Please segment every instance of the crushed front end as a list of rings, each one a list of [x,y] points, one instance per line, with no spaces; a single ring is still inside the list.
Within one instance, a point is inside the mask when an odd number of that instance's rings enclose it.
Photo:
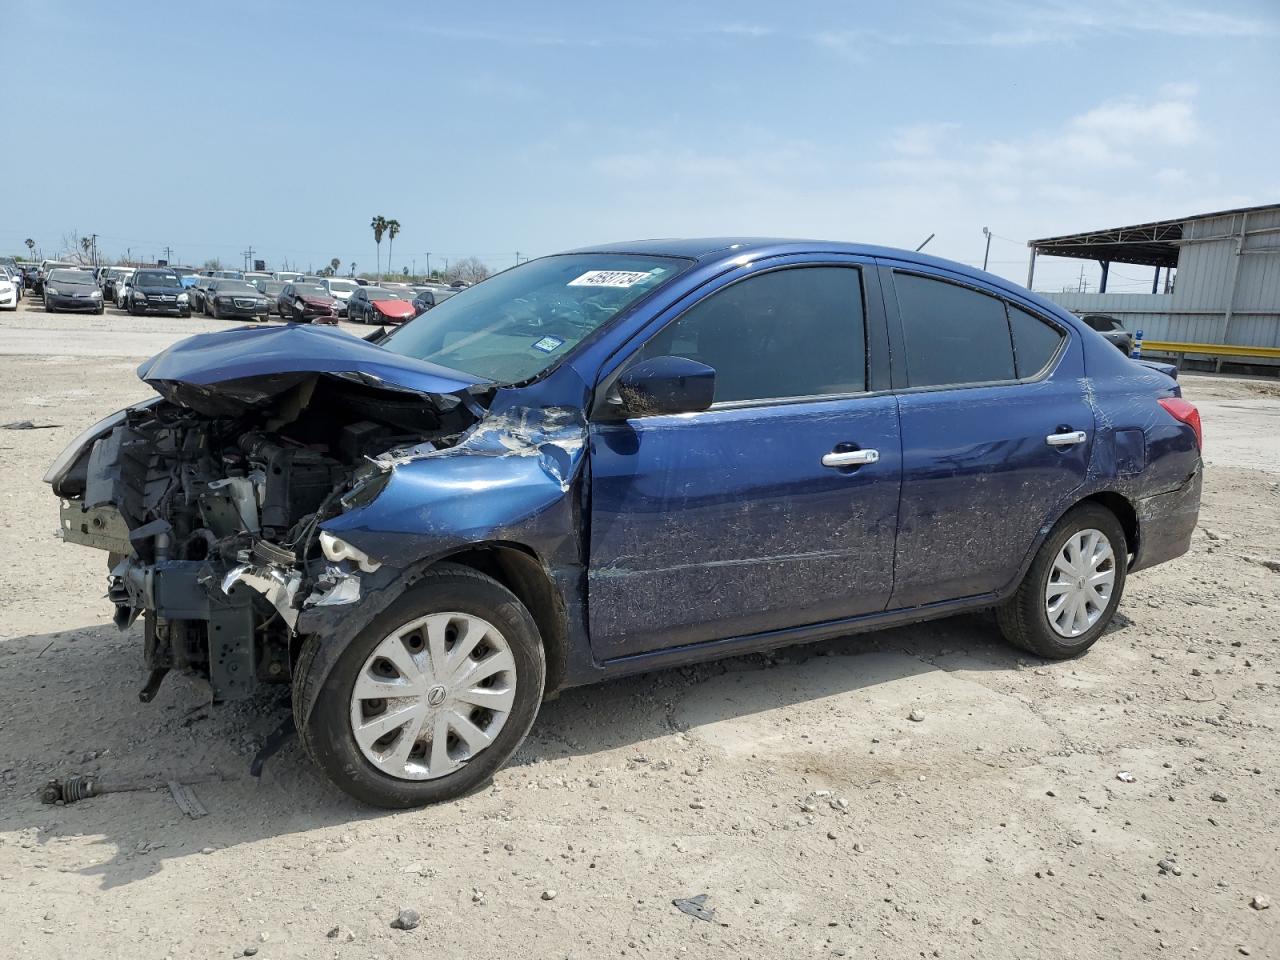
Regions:
[[[145,659],[153,675],[142,696],[147,700],[170,668],[208,679],[215,702],[247,697],[261,681],[287,682],[298,647],[297,618],[308,607],[358,602],[361,576],[379,565],[352,545],[320,530],[320,523],[373,500],[387,483],[398,462],[450,448],[484,413],[481,389],[431,379],[430,372],[412,371],[400,378],[413,386],[396,384],[323,359],[292,356],[290,370],[276,365],[216,383],[206,369],[210,358],[190,349],[183,365],[162,354],[139,372],[162,396],[111,416],[73,443],[45,477],[61,500],[61,532],[65,540],[108,552],[108,592],[121,630],[143,618]],[[354,354],[373,347],[342,334]],[[299,348],[315,342],[291,335]]]

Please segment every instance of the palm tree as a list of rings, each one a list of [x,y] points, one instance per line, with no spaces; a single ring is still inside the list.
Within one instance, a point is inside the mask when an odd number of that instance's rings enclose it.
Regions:
[[[34,256],[35,241],[31,238],[27,238],[24,242],[29,252],[29,256]]]
[[[350,270],[349,274],[352,278],[355,276],[356,266],[357,266],[356,262],[350,262]]]
[[[341,262],[339,258],[335,257],[329,261],[330,275],[336,275],[341,266]]]
[[[81,237],[79,243],[84,256],[86,258],[89,256],[92,244],[91,238],[87,237]]]
[[[375,215],[371,221],[371,225],[375,238],[375,243],[377,246],[377,274],[379,279],[381,278],[380,269],[380,246],[382,238],[389,225],[385,217],[381,215]]]
[[[389,240],[388,267],[390,268],[393,244],[394,240],[400,231],[401,227],[397,219],[392,219],[386,222],[386,227]]]

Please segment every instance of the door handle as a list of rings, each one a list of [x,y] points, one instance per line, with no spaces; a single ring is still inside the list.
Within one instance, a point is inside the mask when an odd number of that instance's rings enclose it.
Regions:
[[[1058,447],[1062,447],[1069,446],[1085,442],[1087,438],[1086,431],[1069,431],[1067,432],[1057,433],[1048,435],[1045,440],[1048,445]]]
[[[823,466],[835,468],[873,464],[879,461],[879,454],[877,450],[871,449],[833,451],[823,455],[821,461]]]

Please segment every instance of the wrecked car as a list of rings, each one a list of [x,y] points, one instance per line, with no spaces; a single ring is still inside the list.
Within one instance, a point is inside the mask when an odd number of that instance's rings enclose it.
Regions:
[[[1079,656],[1108,628],[1129,574],[1184,553],[1197,518],[1201,484],[1200,419],[1166,366],[1126,359],[1072,315],[1006,280],[923,254],[850,244],[762,240],[641,241],[545,257],[493,276],[396,329],[361,340],[339,330],[295,325],[195,335],[142,364],[137,373],[157,394],[92,426],[59,457],[45,477],[60,500],[64,539],[107,551],[107,590],[121,629],[141,618],[147,701],[170,669],[207,679],[215,703],[249,697],[261,684],[290,684],[294,722],[305,750],[339,787],[367,803],[396,808],[454,798],[484,782],[518,749],[543,701],[563,689],[616,676],[991,607],[1007,640],[1049,659]]]

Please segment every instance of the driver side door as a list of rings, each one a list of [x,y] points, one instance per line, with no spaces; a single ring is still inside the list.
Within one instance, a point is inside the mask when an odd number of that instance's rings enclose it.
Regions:
[[[902,455],[896,401],[887,390],[887,350],[882,301],[875,272],[851,262],[798,263],[759,271],[711,291],[643,340],[624,365],[658,356],[685,356],[716,369],[715,397],[711,408],[697,413],[632,416],[593,422],[590,429],[589,630],[594,657],[602,662],[689,645],[754,635],[882,611],[891,596]]]

